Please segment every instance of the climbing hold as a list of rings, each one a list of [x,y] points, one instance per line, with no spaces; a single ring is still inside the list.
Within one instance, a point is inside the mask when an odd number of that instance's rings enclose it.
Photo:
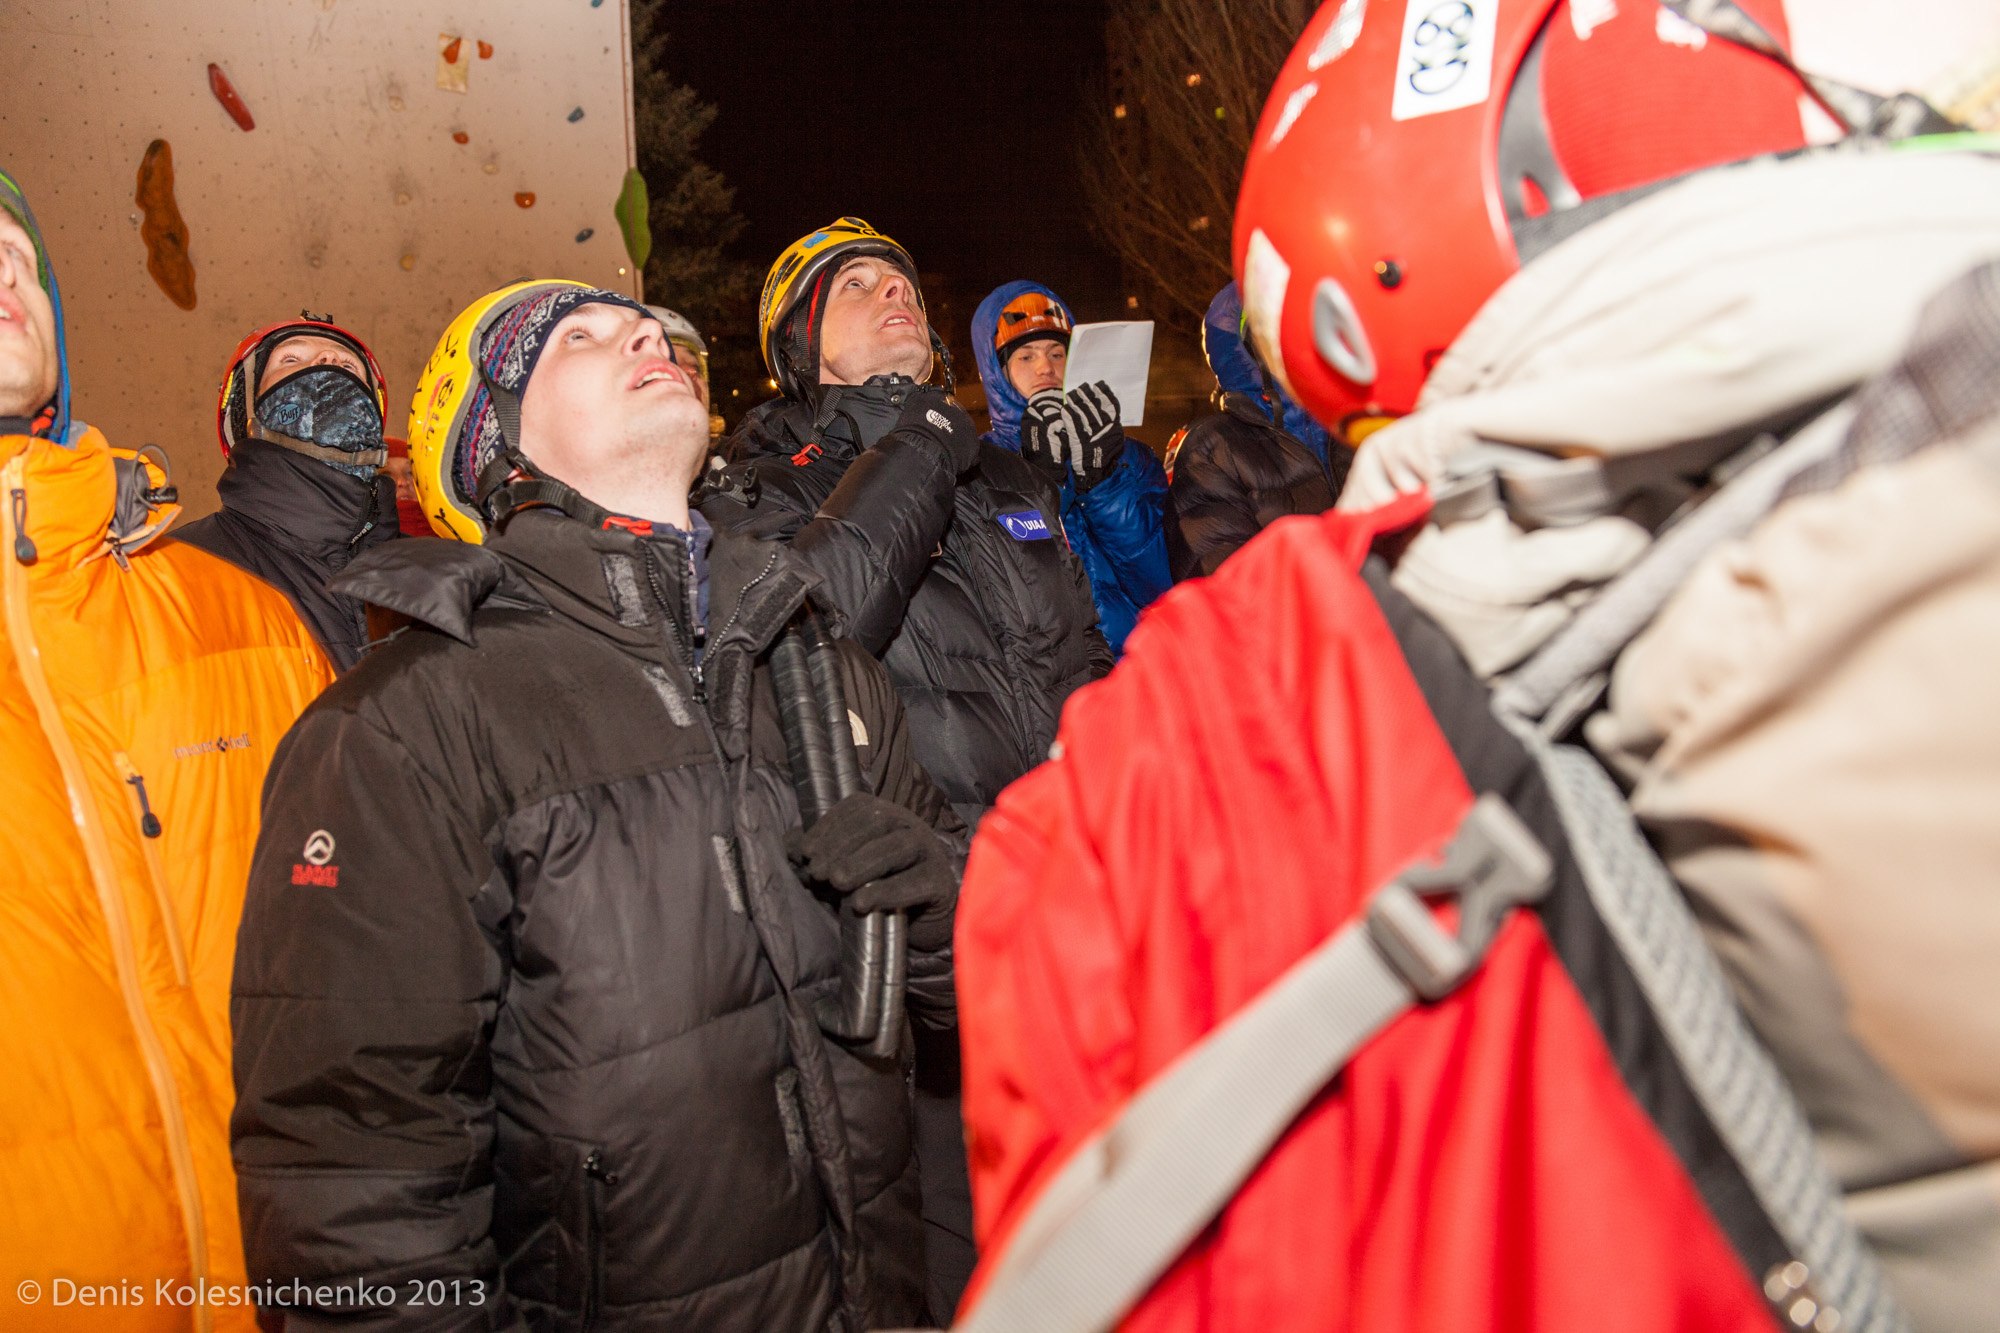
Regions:
[[[436,76],[436,86],[441,90],[462,93],[467,93],[470,61],[463,58],[466,54],[461,36],[441,32],[438,39],[438,62]]]
[[[388,98],[388,105],[391,110],[400,111],[404,109],[404,100],[400,95],[391,93]]]
[[[498,168],[497,163],[493,161],[488,161],[482,165],[482,171],[486,174],[492,175],[497,174]]]
[[[492,44],[483,40],[477,41],[477,47],[479,58],[483,60],[492,58],[494,49]]]
[[[255,122],[248,108],[218,64],[210,63],[208,67],[208,77],[212,93],[235,123],[246,132],[255,129]]]
[[[462,145],[469,143],[469,134],[465,131],[459,130],[453,132],[451,137],[455,143]]]
[[[414,269],[416,262],[416,258],[414,254],[406,253],[400,259],[400,267],[405,271],[410,271]]]
[[[601,6],[603,0],[591,0],[591,7],[596,8]]]
[[[579,106],[573,109],[567,116],[568,123],[575,123],[583,119],[585,114],[583,109]]]
[[[167,141],[158,138],[149,144],[138,170],[135,200],[145,215],[140,231],[148,252],[148,271],[164,293],[180,308],[192,311],[196,305],[195,274],[188,248],[189,231],[174,198],[174,174],[171,150]]]
[[[409,204],[411,201],[411,195],[405,191],[399,191],[394,195],[395,203],[400,206]]]
[[[645,179],[636,168],[630,168],[625,175],[619,195],[614,205],[614,214],[619,224],[627,252],[635,267],[643,268],[652,248],[652,238],[649,221],[649,201]]]
[[[578,232],[574,240],[580,244],[589,240],[594,234],[594,229],[586,227]]]
[[[517,205],[522,209],[532,208],[536,201],[536,193],[523,191],[515,193],[514,198]]]

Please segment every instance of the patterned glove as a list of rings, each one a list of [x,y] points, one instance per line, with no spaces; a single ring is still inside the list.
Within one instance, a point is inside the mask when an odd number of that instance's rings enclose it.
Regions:
[[[1124,439],[1120,422],[1120,404],[1106,382],[1099,381],[1081,386],[1067,395],[1066,406],[1071,419],[1076,423],[1079,442],[1077,453],[1070,459],[1078,493],[1086,492],[1107,477],[1116,465],[1123,451]]]
[[[1110,474],[1124,448],[1117,398],[1102,381],[1077,388],[1065,397],[1058,389],[1045,390],[1029,400],[1022,424],[1022,453],[1059,480],[1065,471],[1073,475],[1078,493],[1085,493]]]

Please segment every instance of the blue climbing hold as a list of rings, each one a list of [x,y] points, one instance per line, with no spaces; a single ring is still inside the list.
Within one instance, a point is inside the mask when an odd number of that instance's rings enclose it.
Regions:
[[[580,106],[575,108],[568,114],[567,119],[569,123],[575,123],[583,119],[585,114],[583,109]]]
[[[578,244],[588,241],[594,234],[594,228],[584,228],[576,234],[575,240]]]

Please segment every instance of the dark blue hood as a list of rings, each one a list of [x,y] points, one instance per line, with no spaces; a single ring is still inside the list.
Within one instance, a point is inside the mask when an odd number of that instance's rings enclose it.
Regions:
[[[1268,378],[1243,333],[1244,320],[1238,284],[1230,282],[1212,300],[1205,315],[1202,334],[1204,353],[1222,391],[1244,395],[1262,403],[1268,416],[1273,414],[1279,427],[1312,449],[1325,462],[1330,437],[1324,428],[1286,394],[1280,385]]]
[[[1038,292],[1048,297],[1074,326],[1074,314],[1062,299],[1043,284],[1018,279],[998,287],[980,302],[971,320],[971,336],[977,367],[985,392],[990,420],[989,439],[1005,448],[1018,451],[1020,421],[1025,408],[1025,400],[1007,377],[993,344],[1001,311],[1010,303],[1025,293]]]
[[[29,234],[35,247],[41,284],[47,293],[53,308],[55,344],[58,356],[58,385],[53,403],[55,411],[52,423],[41,433],[62,444],[72,443],[70,402],[71,388],[67,357],[63,306],[55,276],[47,254],[42,233],[23,192],[11,175],[0,169],[0,208],[13,215]]]

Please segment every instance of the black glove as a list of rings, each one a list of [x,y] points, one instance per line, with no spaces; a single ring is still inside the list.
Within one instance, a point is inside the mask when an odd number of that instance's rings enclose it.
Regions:
[[[1065,396],[1055,389],[1044,390],[1029,400],[1022,427],[1023,454],[1047,469],[1053,466],[1058,480],[1064,467],[1073,475],[1078,493],[1085,493],[1108,476],[1118,463],[1124,443],[1117,400],[1107,384],[1101,381],[1080,387]]]
[[[979,438],[970,418],[939,386],[911,385],[895,424],[888,434],[913,433],[941,445],[949,455],[955,476],[969,472],[977,463]]]
[[[794,830],[787,840],[788,854],[802,875],[820,882],[845,896],[845,908],[860,916],[876,910],[909,910],[909,944],[919,952],[938,953],[950,946],[959,876],[949,847],[927,823],[904,807],[866,792],[847,796],[831,808],[808,830]]]

